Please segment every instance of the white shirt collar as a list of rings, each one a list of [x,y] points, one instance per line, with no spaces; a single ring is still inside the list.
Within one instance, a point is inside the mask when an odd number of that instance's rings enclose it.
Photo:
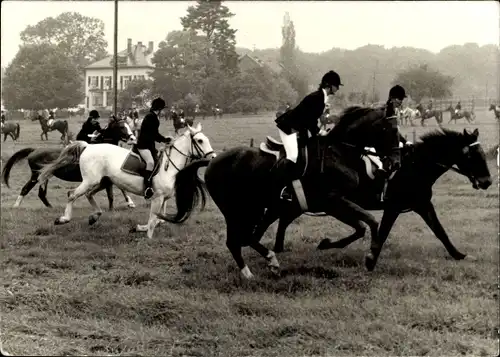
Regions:
[[[324,104],[326,105],[328,100],[328,96],[326,91],[323,87],[322,90],[324,94]]]

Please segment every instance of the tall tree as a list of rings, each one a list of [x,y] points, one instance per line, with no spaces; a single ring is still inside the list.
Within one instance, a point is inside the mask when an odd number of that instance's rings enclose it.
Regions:
[[[57,46],[46,44],[22,46],[11,63],[6,69],[3,84],[3,96],[7,108],[14,109],[30,109],[61,108],[75,107],[83,98],[82,83],[79,77],[79,71],[71,60],[66,57]]]
[[[410,68],[402,72],[398,73],[393,83],[402,85],[407,91],[411,98],[417,102],[420,102],[424,97],[435,98],[443,98],[451,95],[452,93],[451,89],[455,78],[443,74],[438,71],[431,68],[426,64],[422,64],[418,66]]]
[[[234,16],[226,6],[222,5],[222,1],[218,1],[198,0],[196,6],[190,6],[187,10],[187,15],[181,18],[181,24],[185,30],[192,30],[204,36],[210,45],[206,50],[208,54],[215,54],[221,64],[223,69],[233,71],[237,69],[238,61],[238,56],[235,50],[235,46],[236,42],[235,38],[236,30],[232,29],[229,24],[228,19]]]
[[[107,54],[106,50],[107,46],[107,42],[104,38],[104,24],[102,20],[90,17],[87,17],[75,12],[65,12],[55,18],[51,17],[46,18],[35,25],[27,27],[20,35],[24,44],[49,44],[56,45],[63,54],[71,59],[80,70],[90,63],[104,58]]]
[[[286,77],[288,81],[301,98],[306,95],[308,88],[308,83],[306,74],[301,70],[296,61],[296,56],[297,50],[295,42],[295,31],[294,24],[287,11],[284,16],[284,20],[282,28],[282,45],[280,49],[280,61],[284,68]]]
[[[284,16],[284,20],[282,28],[282,45],[280,49],[280,61],[286,70],[290,71],[294,70],[296,65],[295,58],[296,45],[295,44],[295,31],[294,24],[291,20],[288,12],[286,12]]]

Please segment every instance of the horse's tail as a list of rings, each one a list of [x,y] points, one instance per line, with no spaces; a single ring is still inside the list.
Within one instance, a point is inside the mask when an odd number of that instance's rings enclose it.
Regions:
[[[75,141],[64,148],[63,150],[57,159],[51,163],[44,165],[40,171],[39,181],[42,182],[49,179],[53,175],[54,171],[71,164],[78,164],[80,157],[82,153],[86,148],[89,144],[83,141]]]
[[[206,167],[210,163],[210,159],[202,159],[194,162],[184,168],[177,173],[175,181],[175,194],[176,198],[177,214],[174,215],[170,214],[169,215],[157,214],[159,218],[172,223],[182,223],[188,219],[201,198],[201,210],[203,210],[206,202],[206,194],[204,182],[198,177],[198,170],[202,167]]]
[[[3,182],[5,183],[8,188],[9,186],[9,182],[10,172],[12,168],[16,163],[30,155],[36,149],[32,148],[24,148],[13,154],[8,160],[3,168],[2,173]]]
[[[19,138],[20,134],[20,124],[18,123],[16,123],[16,128],[15,132],[16,140]]]

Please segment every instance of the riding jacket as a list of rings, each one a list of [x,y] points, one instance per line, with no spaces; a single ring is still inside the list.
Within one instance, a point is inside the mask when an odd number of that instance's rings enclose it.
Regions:
[[[143,119],[137,140],[137,144],[135,145],[137,149],[146,149],[150,150],[153,156],[156,156],[156,151],[155,142],[161,142],[163,143],[168,142],[168,139],[159,133],[159,128],[160,122],[157,115],[154,112],[150,111]]]
[[[100,134],[102,131],[102,129],[99,122],[93,118],[89,117],[82,126],[81,130],[80,131],[76,136],[76,140],[84,141],[88,143],[90,143],[91,139],[88,135],[93,133],[97,130]]]
[[[393,103],[388,100],[385,106],[386,116],[386,118],[388,118],[395,115],[396,114],[395,111]],[[399,141],[402,143],[403,143],[403,145],[407,143],[407,141],[398,130]]]
[[[294,108],[285,112],[275,120],[277,127],[286,134],[289,135],[295,132],[299,132],[300,137],[307,136],[307,131],[310,131],[313,136],[316,136],[320,130],[318,126],[318,121],[325,109],[327,96],[325,90],[318,90],[308,95]]]

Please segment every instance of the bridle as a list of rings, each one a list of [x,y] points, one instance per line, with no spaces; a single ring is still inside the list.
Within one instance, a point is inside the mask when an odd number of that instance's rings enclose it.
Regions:
[[[435,164],[446,169],[447,170],[451,170],[468,178],[474,186],[476,185],[475,180],[475,176],[471,174],[473,173],[468,173],[464,171],[457,166],[457,167],[453,166],[456,164],[446,165],[442,164],[438,162],[435,163]],[[479,140],[474,142],[466,146],[462,149],[462,153],[464,154],[466,159],[470,159],[470,149],[471,147],[479,145],[480,144]]]
[[[170,164],[178,171],[182,171],[175,164],[170,157],[173,149],[186,158],[184,166],[185,166],[195,160],[205,158],[214,153],[213,150],[203,154],[203,151],[195,139],[196,135],[200,134],[201,132],[197,133],[193,134],[190,133],[191,147],[190,154],[185,153],[181,151],[175,146],[175,142],[169,146],[169,150],[166,154],[168,160],[165,169],[166,171]],[[166,147],[163,151],[164,152],[166,151]]]

